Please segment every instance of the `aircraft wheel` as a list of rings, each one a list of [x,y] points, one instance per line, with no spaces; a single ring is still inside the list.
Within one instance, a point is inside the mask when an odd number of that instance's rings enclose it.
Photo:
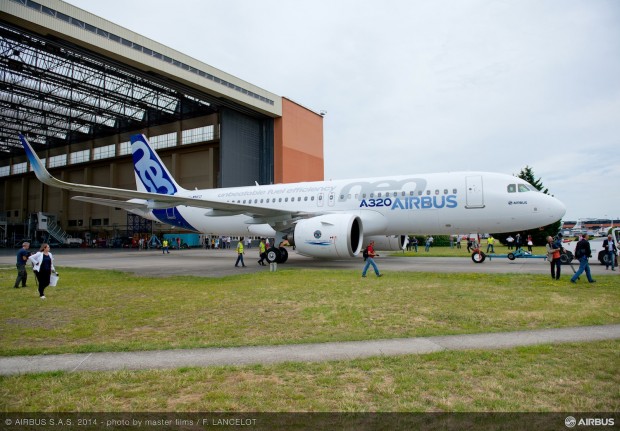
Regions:
[[[284,263],[287,261],[288,257],[288,252],[285,247],[280,247],[279,249],[281,256],[280,260],[276,263]]]
[[[281,259],[281,254],[280,250],[274,247],[272,247],[267,250],[266,254],[268,263],[275,263],[273,262],[279,263]]]
[[[562,253],[560,256],[560,260],[562,264],[569,264],[573,259],[573,254],[570,252],[565,252],[567,253]]]
[[[507,258],[512,261],[513,259],[514,261],[516,257],[515,257],[514,253],[508,253]]]
[[[482,252],[473,252],[471,256],[473,262],[476,263],[481,263],[485,261],[486,255]]]

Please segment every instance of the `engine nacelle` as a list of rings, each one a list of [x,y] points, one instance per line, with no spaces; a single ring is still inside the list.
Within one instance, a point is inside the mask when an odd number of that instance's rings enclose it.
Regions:
[[[372,236],[365,238],[365,244],[367,244],[371,241],[375,241],[374,250],[391,251],[397,251],[405,249],[408,239],[408,235],[391,235],[389,236]]]
[[[297,222],[294,233],[288,236],[288,240],[298,253],[306,256],[320,258],[346,258],[355,256],[360,252],[363,240],[363,229],[361,219],[357,216],[350,214],[326,214]]]

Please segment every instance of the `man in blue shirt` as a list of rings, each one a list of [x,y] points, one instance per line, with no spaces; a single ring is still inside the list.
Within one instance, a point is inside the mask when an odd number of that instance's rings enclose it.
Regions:
[[[18,288],[21,281],[22,287],[26,287],[27,277],[26,264],[30,254],[29,250],[30,242],[24,242],[21,249],[18,251],[16,265],[18,274],[13,288]]]

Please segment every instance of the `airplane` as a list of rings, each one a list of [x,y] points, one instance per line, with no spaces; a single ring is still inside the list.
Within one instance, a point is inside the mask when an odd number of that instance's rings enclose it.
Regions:
[[[118,198],[123,200],[75,195],[74,200],[124,209],[148,219],[208,235],[221,234],[240,236],[274,237],[278,245],[285,238],[299,254],[317,258],[338,259],[358,256],[364,244],[374,241],[376,250],[399,250],[405,247],[408,234],[451,234],[461,232],[511,232],[536,228],[554,223],[565,214],[566,208],[558,199],[540,192],[524,180],[507,174],[483,172],[454,172],[324,181],[195,190],[184,189],[174,179],[143,134],[130,136],[137,190],[131,190],[65,182],[53,177],[47,170],[25,137],[20,134],[20,139],[36,177],[46,185],[76,192]],[[267,262],[284,263],[289,256],[285,247],[273,246],[267,252]]]

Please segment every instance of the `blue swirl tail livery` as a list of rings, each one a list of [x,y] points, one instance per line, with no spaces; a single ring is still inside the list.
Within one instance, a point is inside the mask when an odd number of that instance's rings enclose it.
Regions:
[[[138,190],[161,194],[172,195],[185,190],[177,184],[157,154],[152,148],[143,134],[131,136],[131,147],[137,186]]]
[[[407,234],[438,234],[499,233],[531,229],[552,224],[565,214],[566,207],[554,197],[538,192],[528,183],[511,175],[485,172],[454,172],[267,185],[202,190],[180,187],[143,134],[130,137],[137,190],[132,190],[64,182],[51,175],[25,137],[19,136],[32,169],[39,180],[49,186],[102,197],[72,196],[74,200],[118,208],[180,228],[215,235],[276,237],[276,244],[285,239],[296,248],[296,252],[307,256],[330,259],[357,256],[362,248],[372,240],[377,250],[397,250],[403,246]],[[285,248],[274,248],[267,260],[279,262],[286,260],[287,252]]]

